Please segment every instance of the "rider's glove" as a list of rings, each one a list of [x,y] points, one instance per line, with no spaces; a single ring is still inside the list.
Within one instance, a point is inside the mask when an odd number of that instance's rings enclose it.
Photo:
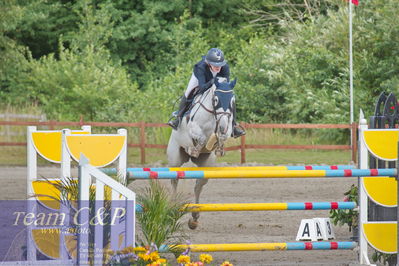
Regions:
[[[198,93],[201,94],[208,90],[214,83],[214,78],[211,79],[211,80],[206,83],[205,82],[205,86],[203,88],[199,89]]]

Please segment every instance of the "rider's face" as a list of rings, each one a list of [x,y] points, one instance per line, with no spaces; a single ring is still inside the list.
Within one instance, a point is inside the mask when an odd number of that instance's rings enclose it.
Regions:
[[[209,65],[212,71],[218,73],[220,72],[221,68],[222,67],[212,66],[214,65]]]

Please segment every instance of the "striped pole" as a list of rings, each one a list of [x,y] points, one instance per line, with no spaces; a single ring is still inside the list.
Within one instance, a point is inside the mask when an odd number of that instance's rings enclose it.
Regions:
[[[165,246],[161,246],[160,252],[167,252],[171,248],[179,250],[185,250],[189,248],[191,252],[221,252],[244,251],[272,251],[295,250],[332,250],[353,249],[357,247],[357,242],[287,242],[285,243],[245,243],[223,244],[198,244],[182,245],[178,245],[171,247]]]
[[[391,169],[356,169],[334,170],[255,170],[239,170],[217,171],[168,171],[164,172],[148,171],[142,171],[138,172],[130,171],[128,173],[129,178],[136,179],[224,179],[255,178],[301,178],[342,177],[351,177],[374,176],[385,176],[392,177],[396,176],[396,168]]]
[[[304,166],[239,166],[217,167],[165,167],[143,168],[127,168],[127,171],[133,172],[142,171],[154,171],[158,172],[171,171],[215,171],[238,170],[335,170],[354,169],[355,167],[351,165],[335,165],[327,166],[309,165]],[[107,174],[116,174],[116,168],[103,168],[102,171]]]
[[[189,204],[185,205],[184,209],[185,211],[196,212],[235,211],[261,211],[284,210],[320,210],[343,209],[353,209],[357,206],[355,202],[298,202],[294,203],[239,203],[217,204]]]

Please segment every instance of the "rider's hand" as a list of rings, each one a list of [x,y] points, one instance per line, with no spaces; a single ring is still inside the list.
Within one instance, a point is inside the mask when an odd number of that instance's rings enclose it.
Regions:
[[[203,88],[199,89],[198,93],[201,94],[208,90],[214,83],[214,78],[213,78],[207,82]]]

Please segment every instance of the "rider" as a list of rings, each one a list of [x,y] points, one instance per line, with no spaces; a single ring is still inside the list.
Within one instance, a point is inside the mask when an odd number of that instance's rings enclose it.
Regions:
[[[177,114],[175,119],[167,122],[176,131],[183,116],[183,115],[192,101],[195,95],[203,93],[211,87],[214,83],[215,78],[222,77],[226,78],[229,82],[230,71],[229,66],[224,58],[223,52],[218,48],[212,48],[207,52],[206,56],[203,56],[201,61],[195,64],[188,86],[181,100]],[[232,136],[235,138],[245,135],[245,131],[236,125],[236,109],[235,104],[232,108],[233,116],[233,129]]]

